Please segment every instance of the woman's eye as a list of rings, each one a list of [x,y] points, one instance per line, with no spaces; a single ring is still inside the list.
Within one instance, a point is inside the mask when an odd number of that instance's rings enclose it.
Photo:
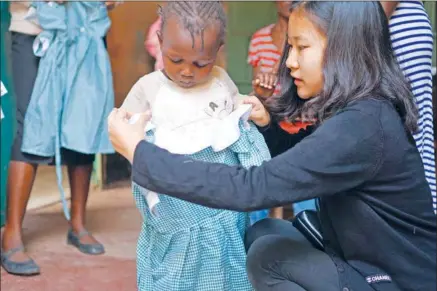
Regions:
[[[308,46],[304,46],[300,45],[302,46],[298,46],[298,48],[300,51],[305,49],[309,47]]]

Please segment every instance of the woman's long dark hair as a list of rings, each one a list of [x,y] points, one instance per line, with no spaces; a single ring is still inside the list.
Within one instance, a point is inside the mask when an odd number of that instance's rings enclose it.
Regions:
[[[403,120],[405,127],[413,133],[417,127],[417,110],[410,87],[399,66],[392,49],[387,19],[379,1],[359,2],[313,1],[302,1],[294,0],[291,6],[291,11],[302,9],[313,23],[326,35],[327,39],[323,65],[324,87],[319,95],[307,100],[300,99],[297,94],[297,90],[290,75],[290,71],[285,64],[289,50],[289,44],[285,47],[280,66],[279,80],[282,90],[280,96],[273,96],[266,104],[276,121],[285,120],[293,122],[298,118],[315,119],[322,122],[333,115],[351,102],[368,98],[382,99],[389,100],[394,106]]]

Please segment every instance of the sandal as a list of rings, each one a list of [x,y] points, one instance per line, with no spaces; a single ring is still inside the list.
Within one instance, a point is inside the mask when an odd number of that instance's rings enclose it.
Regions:
[[[77,234],[74,233],[72,229],[71,228],[68,232],[67,237],[67,244],[75,246],[77,249],[83,253],[91,255],[99,255],[104,253],[105,252],[104,247],[101,243],[87,244],[81,243],[80,240],[83,237],[90,234],[88,231],[84,230]]]
[[[23,251],[24,253],[24,246],[19,246],[21,247],[14,248],[7,251],[1,251],[1,264],[5,271],[11,274],[21,276],[32,276],[40,274],[40,270],[39,266],[35,263],[33,259],[30,259],[26,261],[21,262],[17,262],[10,260],[10,257],[18,252]]]

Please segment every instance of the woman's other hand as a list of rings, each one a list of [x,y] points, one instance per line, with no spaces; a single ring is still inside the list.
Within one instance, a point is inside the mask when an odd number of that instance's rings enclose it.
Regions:
[[[249,119],[253,121],[258,127],[264,127],[270,124],[270,115],[263,104],[262,103],[257,97],[253,96],[248,96],[243,100],[243,104],[251,104],[252,106],[252,110]]]

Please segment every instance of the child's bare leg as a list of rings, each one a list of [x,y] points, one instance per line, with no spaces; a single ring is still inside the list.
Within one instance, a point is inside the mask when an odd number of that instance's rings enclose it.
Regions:
[[[284,211],[283,212],[283,207],[275,207],[277,208],[272,208],[271,207],[269,216],[272,218],[283,219],[283,215]]]

